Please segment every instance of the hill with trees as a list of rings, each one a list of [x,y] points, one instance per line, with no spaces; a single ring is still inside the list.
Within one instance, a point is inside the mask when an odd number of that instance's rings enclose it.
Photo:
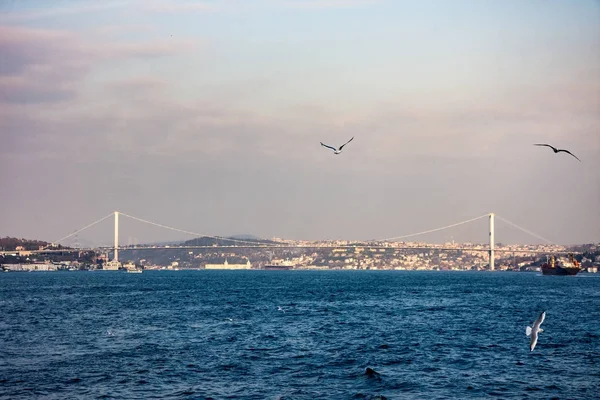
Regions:
[[[0,251],[15,251],[19,247],[23,247],[24,250],[39,250],[40,247],[46,247],[52,244],[44,241],[19,238],[8,237],[0,238]],[[62,249],[67,247],[59,245],[53,248]]]

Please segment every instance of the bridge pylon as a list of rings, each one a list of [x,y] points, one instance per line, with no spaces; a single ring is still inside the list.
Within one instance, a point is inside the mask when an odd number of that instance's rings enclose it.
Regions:
[[[119,212],[115,210],[114,215],[115,219],[114,220],[114,256],[113,261],[118,262],[118,257],[119,237]]]
[[[495,268],[494,263],[494,241],[495,243],[494,234],[494,218],[495,214],[490,212],[489,217],[489,267],[492,272]]]

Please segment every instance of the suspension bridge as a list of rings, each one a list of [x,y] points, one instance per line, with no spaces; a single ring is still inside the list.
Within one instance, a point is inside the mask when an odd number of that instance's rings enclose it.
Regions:
[[[511,249],[495,248],[495,218],[525,233],[549,244],[553,244],[551,241],[537,234],[493,213],[486,214],[463,221],[440,227],[394,237],[364,241],[357,241],[346,244],[342,244],[323,241],[311,243],[288,243],[291,241],[276,241],[265,239],[258,239],[248,240],[210,235],[177,228],[143,219],[121,212],[115,211],[53,242],[49,246],[32,251],[31,253],[71,252],[92,251],[100,252],[107,251],[113,251],[113,262],[119,262],[119,251],[128,250],[205,249],[226,249],[230,248],[257,249],[272,249],[276,248],[287,249],[313,249],[367,247],[377,249],[416,249],[446,251],[480,251],[488,253],[490,270],[494,269],[495,252],[511,252],[542,253],[547,254],[548,250]],[[119,220],[120,216],[161,228],[200,238],[214,239],[215,243],[208,245],[145,245],[123,246],[119,244]],[[410,238],[453,228],[480,220],[485,218],[489,219],[489,229],[488,233],[489,245],[465,246],[409,245],[400,241]],[[66,240],[106,220],[114,216],[114,245],[85,248],[57,248],[57,246]],[[14,253],[14,251],[2,251],[0,254]],[[554,251],[554,253],[567,253],[560,251]]]

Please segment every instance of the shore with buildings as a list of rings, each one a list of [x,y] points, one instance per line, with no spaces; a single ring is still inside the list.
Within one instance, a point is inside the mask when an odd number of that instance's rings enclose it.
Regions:
[[[146,270],[217,269],[244,270],[255,269],[278,270],[489,270],[489,251],[485,244],[459,243],[431,244],[420,242],[361,243],[346,241],[327,241],[315,242],[274,239],[282,247],[217,247],[191,248],[182,244],[158,248],[154,246],[139,246],[134,249],[125,247],[118,249],[119,260],[114,260],[114,254],[108,250],[96,251],[35,252],[21,247],[0,255],[1,270],[8,272],[25,271],[95,270]],[[495,248],[495,270],[526,271],[538,271],[549,255],[574,251],[583,271],[594,272],[600,267],[600,244],[594,244],[570,247],[557,245],[508,245],[498,244]]]

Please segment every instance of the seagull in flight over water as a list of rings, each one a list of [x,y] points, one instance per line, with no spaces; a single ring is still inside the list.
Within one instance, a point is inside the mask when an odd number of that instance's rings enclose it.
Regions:
[[[333,150],[336,155],[341,153],[343,147],[349,143],[355,138],[353,136],[349,141],[340,146],[339,149],[336,149],[336,148],[325,144],[321,142],[320,143],[321,145],[330,149]]]
[[[531,336],[530,347],[530,351],[533,351],[537,343],[539,333],[543,332],[544,331],[540,327],[545,318],[545,311],[540,314],[540,315],[537,320],[533,323],[533,328],[529,326],[527,326],[526,330],[526,334],[527,336]]]
[[[551,148],[554,152],[555,153],[561,152],[565,152],[571,155],[577,159],[577,160],[581,161],[581,160],[569,151],[565,149],[558,149],[548,144],[535,144],[533,145],[540,146],[546,146]]]

